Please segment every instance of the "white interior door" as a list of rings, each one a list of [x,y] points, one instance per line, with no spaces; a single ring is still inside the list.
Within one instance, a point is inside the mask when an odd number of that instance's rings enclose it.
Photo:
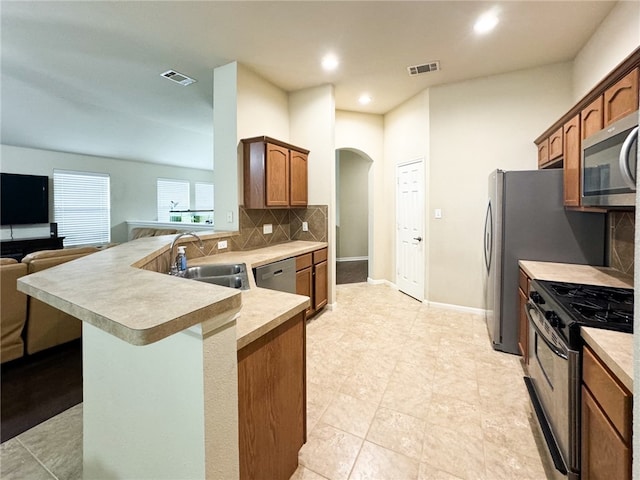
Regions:
[[[397,218],[396,257],[397,272],[396,283],[401,291],[421,301],[424,299],[425,256],[424,207],[424,164],[423,159],[397,166],[396,220]]]

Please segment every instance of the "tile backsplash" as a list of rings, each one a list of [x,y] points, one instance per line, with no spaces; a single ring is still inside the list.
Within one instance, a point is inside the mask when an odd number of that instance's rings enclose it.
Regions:
[[[241,205],[239,209],[240,235],[229,239],[233,250],[248,250],[286,242],[293,240],[322,241],[327,242],[328,223],[327,218],[328,207],[324,205],[310,205],[305,208],[285,209],[246,209]],[[272,233],[268,234],[263,233],[264,224],[272,224]],[[308,225],[308,231],[302,231],[302,224],[305,220]]]
[[[619,212],[613,211],[608,214],[609,240],[609,265],[614,268],[625,273],[632,275],[634,274],[634,245],[635,223],[635,212],[631,212],[623,211]]]

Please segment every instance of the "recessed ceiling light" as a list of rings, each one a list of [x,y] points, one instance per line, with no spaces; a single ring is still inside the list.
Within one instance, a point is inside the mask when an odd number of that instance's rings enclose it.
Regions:
[[[498,24],[499,20],[495,11],[489,11],[480,16],[474,25],[474,31],[479,34],[484,34],[489,32],[494,29],[497,24]]]
[[[337,57],[336,56],[332,54],[327,54],[322,60],[322,67],[327,71],[331,71],[335,70],[338,66],[339,65],[339,61]]]
[[[359,98],[359,103],[363,105],[369,104],[370,103],[372,99],[370,95],[366,94],[362,94]]]

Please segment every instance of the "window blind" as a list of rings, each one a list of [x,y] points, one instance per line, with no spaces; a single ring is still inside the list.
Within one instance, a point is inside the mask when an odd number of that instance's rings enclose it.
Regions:
[[[195,185],[195,210],[213,210],[214,206],[214,186],[212,183],[196,182]]]
[[[110,178],[108,174],[69,171],[54,169],[53,183],[54,189],[54,218],[58,225],[58,234],[65,237],[64,246],[100,244],[110,243]]]
[[[166,222],[170,221],[170,210],[190,210],[190,186],[188,181],[169,179],[165,179],[157,178],[157,213],[159,222]]]

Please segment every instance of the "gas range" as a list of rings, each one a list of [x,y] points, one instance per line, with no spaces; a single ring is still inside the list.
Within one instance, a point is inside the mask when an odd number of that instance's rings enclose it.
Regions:
[[[530,298],[543,312],[551,327],[555,329],[564,339],[568,344],[569,348],[576,350],[580,348],[580,327],[584,326],[633,333],[634,290],[630,289],[540,280],[531,281]]]

